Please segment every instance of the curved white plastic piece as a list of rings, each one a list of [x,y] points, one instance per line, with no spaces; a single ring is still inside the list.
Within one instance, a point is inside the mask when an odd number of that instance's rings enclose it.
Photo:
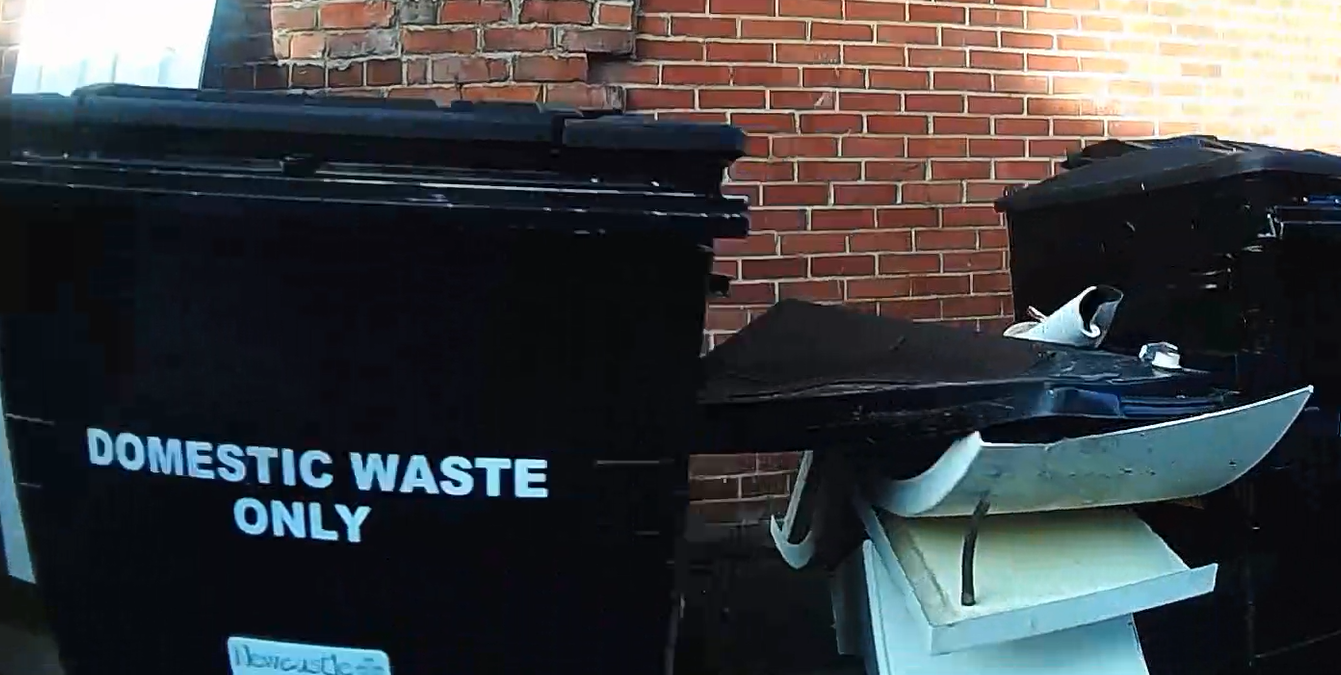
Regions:
[[[978,432],[956,441],[929,470],[909,480],[884,480],[877,476],[867,476],[868,493],[878,507],[905,518],[970,515],[983,495],[989,496],[991,513],[1015,513],[1103,507],[1188,498],[1210,493],[1235,481],[1263,459],[1299,415],[1313,391],[1312,386],[1242,406],[1115,432],[1039,444],[985,442]]]
[[[1110,286],[1090,286],[1053,313],[1036,321],[1016,323],[1005,330],[1005,336],[1036,341],[1091,348],[1098,346],[1107,335],[1118,305],[1125,296],[1121,291]],[[1030,313],[1037,315],[1036,309]]]
[[[812,527],[801,542],[794,544],[788,541],[788,533],[777,517],[770,518],[770,533],[775,545],[785,562],[791,567],[798,570],[805,568],[813,558],[815,550],[815,542],[819,536],[817,532],[821,527],[823,520],[820,513],[815,513],[817,517]]]

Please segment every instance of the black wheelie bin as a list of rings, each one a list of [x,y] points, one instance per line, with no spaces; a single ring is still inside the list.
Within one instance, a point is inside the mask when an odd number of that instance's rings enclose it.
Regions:
[[[638,117],[508,105],[437,106],[302,96],[152,89],[102,85],[62,96],[18,95],[0,99],[0,252],[0,348],[8,430],[40,587],[68,675],[396,675],[665,672],[678,611],[671,564],[686,504],[686,459],[696,438],[698,365],[714,238],[745,235],[747,205],[720,192],[725,168],[741,153],[743,136],[732,127],[654,122]]]
[[[1170,508],[1147,519],[1170,527],[1170,542],[1185,547],[1188,557],[1222,562],[1216,593],[1138,619],[1153,673],[1291,673],[1334,669],[1341,654],[1341,585],[1332,581],[1336,548],[1341,541],[1341,362],[1341,263],[1341,157],[1310,150],[1292,150],[1201,135],[1160,139],[1102,141],[1068,157],[1062,174],[1005,195],[996,205],[1008,217],[1014,299],[1021,321],[1030,305],[1049,312],[1086,286],[1109,283],[1127,294],[1103,348],[1133,354],[1145,343],[1167,341],[1179,347],[1183,365],[1213,371],[1223,385],[1249,396],[1263,397],[1312,383],[1314,398],[1282,442],[1243,482],[1207,500],[1205,511]]]

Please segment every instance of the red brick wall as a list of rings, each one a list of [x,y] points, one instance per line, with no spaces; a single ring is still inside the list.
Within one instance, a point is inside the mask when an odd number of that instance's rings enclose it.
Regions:
[[[737,278],[731,297],[710,307],[708,341],[719,342],[781,297],[843,302],[866,311],[999,330],[1011,312],[1005,230],[989,204],[1006,186],[1047,177],[1065,151],[1103,137],[1204,132],[1291,146],[1334,147],[1341,103],[1341,5],[1332,0],[930,0],[910,3],[872,0],[411,0],[370,2],[220,0],[211,82],[235,87],[329,89],[372,96],[533,100],[599,107],[622,106],[663,116],[733,123],[750,130],[749,157],[732,167],[730,190],[749,197],[756,207],[750,239],[721,244],[719,271]],[[696,508],[708,520],[740,523],[783,508],[795,457],[747,455],[697,458],[693,465]],[[12,73],[21,0],[0,0],[4,77]]]

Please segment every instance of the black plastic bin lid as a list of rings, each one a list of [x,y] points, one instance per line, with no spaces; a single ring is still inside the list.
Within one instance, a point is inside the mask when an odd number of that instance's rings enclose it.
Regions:
[[[61,176],[97,182],[89,187],[194,193],[200,191],[242,196],[409,205],[424,208],[526,208],[551,214],[566,213],[577,229],[641,228],[634,220],[694,220],[711,237],[743,236],[748,230],[747,203],[722,193],[725,168],[743,154],[744,133],[732,126],[664,121],[612,111],[582,111],[529,104],[457,102],[446,108],[426,100],[398,100],[281,93],[175,89],[101,83],[81,88],[69,95],[25,94],[0,97],[0,159],[10,158],[0,175],[3,182],[60,182]]]
[[[1006,195],[995,202],[998,212],[1021,212],[1149,192],[1181,186],[1211,182],[1235,176],[1274,172],[1321,177],[1341,177],[1341,157],[1313,150],[1292,150],[1252,143],[1227,141],[1206,135],[1189,135],[1162,139],[1127,140],[1109,139],[1072,153],[1062,165],[1066,172]]]
[[[657,159],[675,164],[690,161],[723,167],[743,154],[744,133],[728,125],[662,121],[610,111],[582,111],[524,103],[474,103],[460,100],[445,108],[426,100],[375,99],[304,94],[176,89],[101,83],[80,88],[70,95],[26,94],[7,96],[0,105],[0,120],[13,130],[4,138],[7,149],[33,144],[35,138],[62,142],[74,152],[138,132],[152,136],[125,140],[153,140],[162,154],[189,149],[255,158],[309,155],[323,161],[509,168],[573,168],[573,162],[588,161],[590,173],[607,173],[598,163],[615,155],[632,157],[643,174],[657,169]],[[20,129],[30,134],[46,128],[61,135],[56,138],[17,136]],[[193,148],[181,147],[190,139]]]

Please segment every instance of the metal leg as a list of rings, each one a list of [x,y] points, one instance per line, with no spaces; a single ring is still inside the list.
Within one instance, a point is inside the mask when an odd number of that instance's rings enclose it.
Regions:
[[[974,558],[977,540],[981,523],[990,507],[988,496],[983,495],[972,514],[968,531],[965,536],[962,552],[961,565],[961,604],[965,606],[972,606],[976,604],[976,599],[974,581]]]

